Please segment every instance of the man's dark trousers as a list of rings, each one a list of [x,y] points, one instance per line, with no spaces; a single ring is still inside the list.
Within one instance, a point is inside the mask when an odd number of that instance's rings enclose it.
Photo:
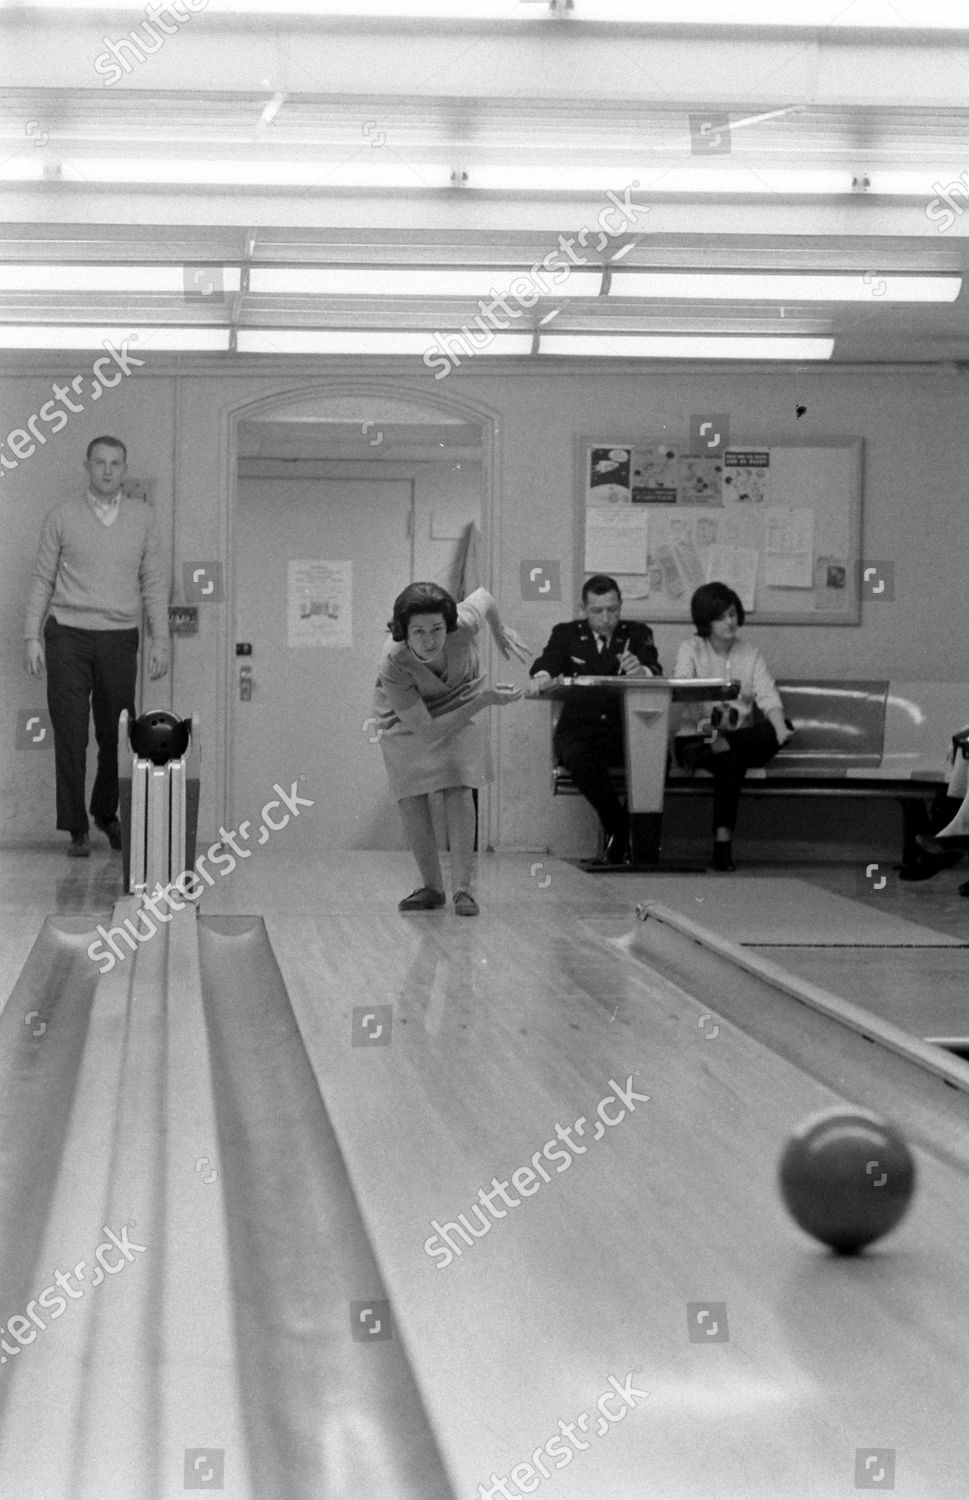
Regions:
[[[139,630],[89,630],[61,625],[49,616],[44,629],[48,705],[54,737],[55,757],[57,828],[75,834],[87,832],[89,824],[85,806],[86,753],[92,709],[98,750],[98,766],[89,808],[95,821],[104,825],[116,816],[118,805],[118,775],[117,752],[118,722],[123,709],[134,715]]]
[[[628,821],[626,811],[613,786],[609,768],[622,768],[625,763],[623,728],[613,725],[578,725],[566,735],[556,735],[553,745],[557,759],[569,772],[575,785],[596,811],[607,838],[627,839]]]

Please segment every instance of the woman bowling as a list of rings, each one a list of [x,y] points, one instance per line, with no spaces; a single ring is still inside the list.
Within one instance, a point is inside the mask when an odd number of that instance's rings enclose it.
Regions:
[[[494,778],[487,735],[475,718],[488,705],[501,706],[522,697],[522,689],[506,684],[483,688],[475,637],[486,622],[502,655],[526,661],[532,653],[516,632],[502,624],[494,599],[480,588],[459,604],[434,582],[411,583],[394,601],[389,639],[380,658],[374,701],[374,713],[392,795],[398,800],[405,836],[419,868],[422,885],[398,904],[401,912],[428,911],[447,904],[429,797],[432,792],[443,792],[455,912],[465,917],[479,914],[470,888],[476,816],[471,790],[487,784]]]

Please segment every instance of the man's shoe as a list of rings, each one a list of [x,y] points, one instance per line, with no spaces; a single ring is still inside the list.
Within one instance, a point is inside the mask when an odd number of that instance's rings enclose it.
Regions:
[[[616,866],[625,864],[630,861],[630,856],[627,836],[623,834],[614,834],[606,839],[603,852],[603,861],[604,865]]]
[[[422,886],[398,903],[398,912],[413,912],[437,909],[446,905],[446,897],[445,892]]]
[[[465,916],[475,916],[479,914],[479,907],[471,893],[465,890],[455,892],[453,899],[456,915]]]
[[[734,872],[736,868],[732,858],[732,843],[727,841],[715,841],[709,870],[720,873],[729,873]]]
[[[67,849],[67,857],[78,858],[85,858],[90,856],[90,846],[89,835],[85,832],[72,834],[70,843]]]
[[[121,850],[123,846],[120,820],[115,816],[107,822],[103,822],[95,818],[95,826],[107,836],[111,848],[115,850]]]

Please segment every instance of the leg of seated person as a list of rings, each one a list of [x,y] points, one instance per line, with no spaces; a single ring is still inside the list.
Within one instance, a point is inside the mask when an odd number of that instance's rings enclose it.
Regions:
[[[714,844],[712,867],[718,870],[732,870],[732,839],[737,817],[743,782],[748,768],[766,764],[779,749],[776,733],[769,723],[764,722],[727,732],[721,738],[726,741],[727,749],[710,750],[697,761],[697,766],[712,773],[714,779],[714,797],[713,814]]]
[[[618,839],[624,842],[627,836],[628,825],[626,813],[614,789],[610,775],[610,768],[624,764],[622,736],[611,734],[569,739],[556,746],[556,753],[561,763],[569,772],[577,788],[596,811],[607,839]]]

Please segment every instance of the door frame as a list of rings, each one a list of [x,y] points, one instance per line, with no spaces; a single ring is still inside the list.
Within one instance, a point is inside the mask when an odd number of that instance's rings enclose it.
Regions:
[[[217,649],[224,668],[216,677],[215,762],[220,785],[215,799],[224,827],[231,830],[235,790],[232,783],[232,747],[236,724],[236,696],[237,666],[234,646],[236,634],[235,556],[238,497],[238,426],[245,421],[270,420],[275,412],[291,407],[295,402],[345,403],[348,398],[366,400],[368,410],[379,420],[381,403],[396,402],[423,409],[424,418],[431,421],[443,414],[473,423],[480,429],[482,474],[481,549],[483,584],[493,592],[492,581],[497,574],[499,507],[496,492],[499,472],[499,412],[484,403],[466,398],[449,397],[384,378],[338,373],[281,387],[223,410],[221,444],[224,457],[224,482],[220,490],[218,528],[224,565],[225,606],[217,625]],[[495,847],[498,800],[489,786],[479,793],[479,848],[484,851]],[[489,714],[488,729],[497,779],[501,769],[497,715]],[[498,660],[490,632],[481,650],[486,671],[492,672]]]

